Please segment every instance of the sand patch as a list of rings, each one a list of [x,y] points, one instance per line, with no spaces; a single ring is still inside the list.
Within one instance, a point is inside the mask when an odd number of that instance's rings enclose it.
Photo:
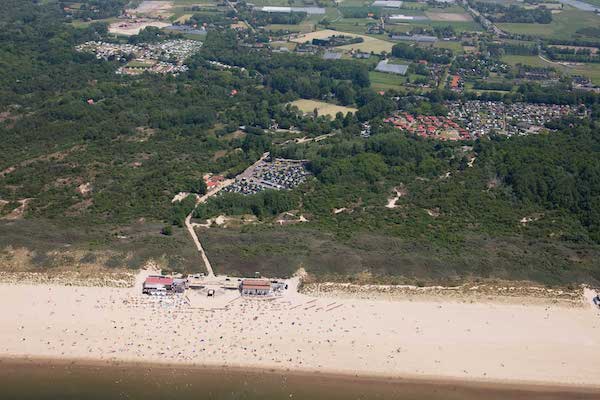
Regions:
[[[388,203],[386,204],[386,208],[393,209],[399,206],[396,204],[399,199],[407,194],[407,192],[406,188],[402,185],[401,186],[394,188],[394,194],[396,194],[388,199]]]

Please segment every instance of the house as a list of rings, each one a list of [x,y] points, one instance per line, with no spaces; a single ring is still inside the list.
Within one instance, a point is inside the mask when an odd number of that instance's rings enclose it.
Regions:
[[[142,293],[145,294],[151,294],[158,291],[164,291],[171,290],[173,285],[173,278],[168,277],[160,275],[152,275],[147,277],[143,284]]]
[[[240,285],[240,291],[242,295],[256,295],[263,296],[271,294],[271,282],[266,279],[244,279]]]

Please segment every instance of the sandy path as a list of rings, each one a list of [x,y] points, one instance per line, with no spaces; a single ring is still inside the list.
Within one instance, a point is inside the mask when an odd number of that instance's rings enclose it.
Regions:
[[[196,224],[191,223],[191,219],[194,212],[196,208],[186,217],[185,222],[186,227],[196,247],[199,252],[207,270],[207,276],[214,277],[214,273],[212,267],[208,258],[196,233],[194,228]],[[205,202],[212,196],[216,194],[221,190],[226,187],[234,183],[234,180],[230,179],[222,182],[214,188],[209,191],[204,195],[202,197],[198,197],[196,207],[200,204]]]
[[[313,298],[294,292],[279,300],[254,300],[239,298],[230,302],[223,311],[209,310],[211,298],[201,297],[207,306],[189,306],[184,297],[152,298],[135,293],[130,289],[68,287],[48,285],[2,285],[3,301],[0,307],[0,356],[39,356],[61,358],[88,358],[102,360],[141,361],[292,369],[392,376],[451,377],[470,379],[600,385],[600,312],[591,307],[573,308],[553,306],[413,301],[371,301]]]

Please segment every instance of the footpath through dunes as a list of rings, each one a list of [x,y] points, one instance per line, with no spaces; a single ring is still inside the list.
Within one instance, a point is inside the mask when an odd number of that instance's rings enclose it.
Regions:
[[[0,357],[40,357],[54,359],[78,359],[103,362],[128,361],[252,369],[256,368],[398,378],[455,379],[477,382],[530,383],[545,385],[570,385],[600,390],[600,311],[588,302],[570,305],[521,301],[517,304],[497,302],[467,302],[440,297],[427,299],[398,301],[309,296],[292,289],[297,281],[289,280],[290,289],[282,296],[270,300],[241,297],[235,291],[227,303],[214,308],[213,297],[199,296],[192,305],[185,294],[162,297],[143,296],[139,288],[118,288],[9,283],[0,284],[3,295],[0,316]]]

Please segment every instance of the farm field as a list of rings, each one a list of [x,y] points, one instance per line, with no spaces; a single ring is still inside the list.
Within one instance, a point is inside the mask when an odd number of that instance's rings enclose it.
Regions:
[[[337,105],[314,100],[301,99],[292,102],[291,104],[295,106],[300,110],[305,113],[312,113],[316,108],[318,111],[318,115],[328,115],[334,118],[338,112],[342,112],[345,116],[348,112],[354,113],[358,110],[356,108],[341,106]]]
[[[314,39],[321,39],[329,37],[333,35],[344,35],[354,37],[361,37],[365,40],[361,43],[351,44],[338,47],[340,49],[349,51],[350,50],[358,50],[364,52],[372,52],[376,53],[387,52],[391,52],[393,45],[393,43],[378,39],[369,36],[326,29],[327,30],[318,31],[306,34],[291,40],[298,43],[303,43],[310,42]]]
[[[499,28],[513,34],[531,35],[545,38],[570,39],[574,37],[577,31],[583,28],[594,27],[600,27],[600,16],[590,12],[574,10],[565,10],[560,13],[554,14],[552,23],[548,24],[501,23],[497,24]]]
[[[437,48],[441,48],[453,50],[452,51],[457,54],[461,54],[464,53],[464,49],[461,43],[457,41],[437,41],[433,46]]]

